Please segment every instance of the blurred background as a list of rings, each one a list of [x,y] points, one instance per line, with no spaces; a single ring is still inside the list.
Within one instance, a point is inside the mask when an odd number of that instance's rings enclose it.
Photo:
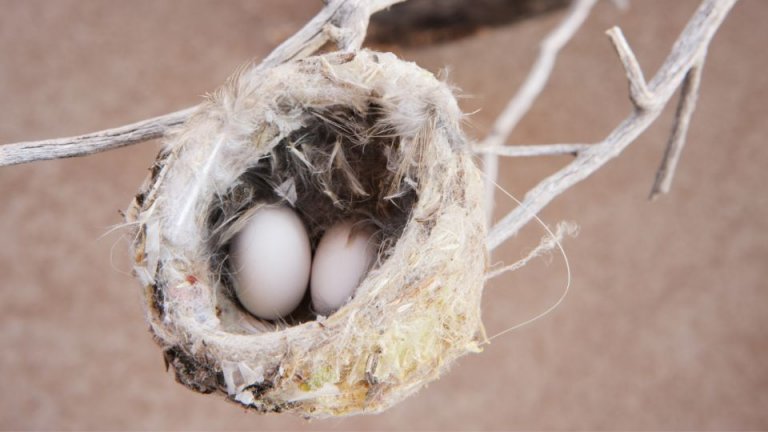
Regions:
[[[713,40],[705,68],[701,96],[671,194],[651,203],[646,199],[671,127],[674,105],[620,157],[558,199],[540,215],[550,225],[566,219],[580,225],[579,237],[564,242],[574,277],[570,294],[558,309],[546,317],[496,339],[482,353],[461,358],[444,377],[382,415],[309,422],[291,416],[257,416],[219,398],[198,395],[175,383],[144,323],[138,284],[131,276],[124,231],[112,230],[143,180],[160,144],[154,141],[84,158],[0,168],[0,333],[0,429],[275,429],[767,429],[768,421],[768,198],[766,191],[768,67],[768,1],[741,0]],[[0,0],[0,143],[74,135],[129,123],[196,104],[246,60],[261,58],[320,9],[320,2],[273,0],[74,1]],[[594,142],[603,138],[630,110],[624,73],[603,31],[620,24],[649,77],[654,73],[699,2],[692,0],[637,0],[623,13],[608,1],[599,2],[588,21],[559,58],[550,85],[511,137],[510,143]],[[434,72],[447,69],[449,81],[460,89],[462,109],[471,113],[466,133],[480,139],[524,78],[536,54],[538,42],[564,16],[563,0],[495,23],[465,26],[460,32],[428,31],[425,21],[416,21],[417,33],[392,25],[400,19],[377,19],[372,46],[393,52]],[[555,254],[489,283],[484,296],[484,320],[490,336],[536,315],[557,300],[567,282],[563,258]],[[517,197],[568,161],[568,157],[503,160],[501,185]],[[492,255],[493,263],[520,259],[545,234],[540,226],[531,225]],[[497,217],[514,207],[513,201],[498,195]],[[386,38],[395,31],[407,38]]]

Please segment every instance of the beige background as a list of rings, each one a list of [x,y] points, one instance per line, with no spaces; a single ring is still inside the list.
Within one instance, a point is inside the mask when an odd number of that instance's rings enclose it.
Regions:
[[[149,143],[81,159],[46,162],[0,169],[0,406],[0,429],[649,429],[767,429],[768,423],[768,198],[766,191],[768,67],[768,1],[742,0],[714,40],[705,70],[701,100],[672,194],[652,204],[645,200],[671,124],[671,109],[621,157],[562,197],[541,215],[549,223],[572,219],[582,227],[579,237],[565,242],[573,273],[572,291],[560,308],[547,317],[495,340],[483,353],[462,358],[444,378],[382,415],[307,423],[294,417],[254,415],[220,399],[196,395],[173,382],[143,320],[137,284],[130,275],[123,231],[112,231],[142,180],[159,144]],[[319,1],[74,1],[0,0],[0,143],[76,134],[127,123],[194,104],[246,59],[263,56],[318,9]],[[587,142],[601,139],[630,110],[623,73],[603,31],[615,23],[622,26],[649,76],[655,70],[696,5],[696,1],[636,0],[624,14],[604,1],[560,58],[550,86],[512,137],[514,143]],[[462,89],[464,110],[474,111],[467,132],[480,137],[525,75],[535,53],[536,42],[563,14],[555,14],[440,45],[398,51],[433,72],[448,65],[452,82]],[[554,255],[487,286],[483,316],[491,335],[537,314],[558,298],[566,279],[562,258]],[[568,158],[505,161],[502,185],[517,196]],[[504,247],[493,260],[512,262],[538,241],[543,229],[534,224]],[[501,197],[500,213],[514,204]]]

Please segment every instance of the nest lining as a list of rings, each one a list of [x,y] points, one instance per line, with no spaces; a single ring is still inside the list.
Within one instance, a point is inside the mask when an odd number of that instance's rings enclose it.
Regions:
[[[382,120],[382,109],[371,102],[362,113],[345,106],[332,106],[307,109],[303,127],[293,132],[238,178],[235,184],[223,194],[216,194],[208,214],[209,246],[212,272],[221,275],[222,294],[230,304],[229,310],[238,307],[233,288],[236,282],[228,257],[233,239],[254,212],[266,205],[286,205],[296,210],[308,229],[313,251],[327,228],[342,220],[353,220],[357,230],[369,225],[375,228],[374,240],[380,247],[378,257],[383,261],[402,232],[417,196],[414,188],[395,178],[395,172],[389,169],[387,154],[399,147],[399,140]],[[277,322],[265,323],[253,319],[247,313],[221,314],[222,325],[232,331],[252,333],[254,325],[258,328],[272,330],[316,318],[309,308],[309,294],[294,313]],[[237,319],[225,322],[230,316]]]
[[[458,356],[478,349],[485,336],[480,319],[480,298],[487,263],[480,178],[459,127],[461,114],[449,89],[428,72],[388,54],[363,51],[355,54],[333,53],[288,63],[268,70],[253,69],[236,76],[210,98],[182,130],[166,142],[145,185],[127,213],[129,221],[136,223],[135,272],[144,288],[149,324],[179,382],[199,392],[225,394],[229,399],[262,412],[291,411],[311,418],[382,411],[435,378]],[[249,213],[259,205],[289,204],[301,215],[315,244],[325,228],[342,219],[363,220],[376,226],[380,243],[378,262],[359,286],[353,300],[326,319],[301,310],[284,322],[265,322],[247,315],[234,298],[227,256],[229,244]]]

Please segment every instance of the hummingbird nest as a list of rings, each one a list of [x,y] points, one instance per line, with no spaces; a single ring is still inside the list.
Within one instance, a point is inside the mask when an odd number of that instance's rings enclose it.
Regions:
[[[333,53],[302,59],[268,69],[253,67],[238,74],[208,99],[184,126],[166,141],[148,178],[126,214],[135,229],[132,247],[136,275],[142,285],[150,328],[178,382],[198,392],[223,394],[230,400],[260,412],[294,412],[309,418],[380,412],[439,377],[462,354],[478,351],[486,338],[479,314],[487,261],[481,178],[460,128],[462,115],[448,86],[423,69],[389,54],[363,50],[356,53]],[[379,243],[377,262],[361,283],[352,299],[329,317],[313,315],[306,304],[280,321],[262,321],[248,314],[233,295],[228,249],[250,209],[277,202],[293,207],[307,227],[313,247],[324,229],[345,218],[364,219],[377,227]]]

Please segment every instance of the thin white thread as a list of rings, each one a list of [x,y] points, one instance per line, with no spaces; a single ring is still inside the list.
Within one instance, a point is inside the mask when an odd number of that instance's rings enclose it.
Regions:
[[[124,270],[119,268],[116,264],[114,259],[115,249],[117,245],[127,239],[124,233],[117,238],[116,242],[113,242],[110,248],[109,259],[111,269],[116,272],[123,275],[132,277],[133,275],[130,270]]]
[[[224,145],[226,138],[222,134],[214,145],[209,157],[202,169],[197,175],[197,181],[193,184],[192,189],[189,193],[189,196],[178,216],[175,227],[176,233],[180,230],[182,226],[186,221],[188,215],[197,201],[203,185],[204,180],[208,177],[211,170],[218,158],[219,152]]]
[[[547,315],[556,309],[563,302],[570,290],[571,280],[571,271],[569,261],[566,253],[562,245],[548,225],[535,214],[532,214],[533,218],[539,223],[554,240],[563,257],[567,273],[567,279],[565,289],[557,301],[544,311],[529,319],[504,330],[488,338],[488,342],[507,333],[520,328],[536,321]],[[484,172],[483,174],[487,180],[494,184],[498,189],[522,207],[522,202],[516,198],[497,183],[489,178]]]
[[[132,277],[133,275],[131,270],[124,270],[119,268],[115,263],[114,256],[115,248],[117,244],[127,239],[126,238],[126,233],[123,231],[118,238],[114,241],[110,247],[109,260],[111,269],[117,273]],[[116,224],[100,235],[96,240],[97,243],[109,235],[132,225],[138,225],[138,222],[126,222],[122,223]]]

